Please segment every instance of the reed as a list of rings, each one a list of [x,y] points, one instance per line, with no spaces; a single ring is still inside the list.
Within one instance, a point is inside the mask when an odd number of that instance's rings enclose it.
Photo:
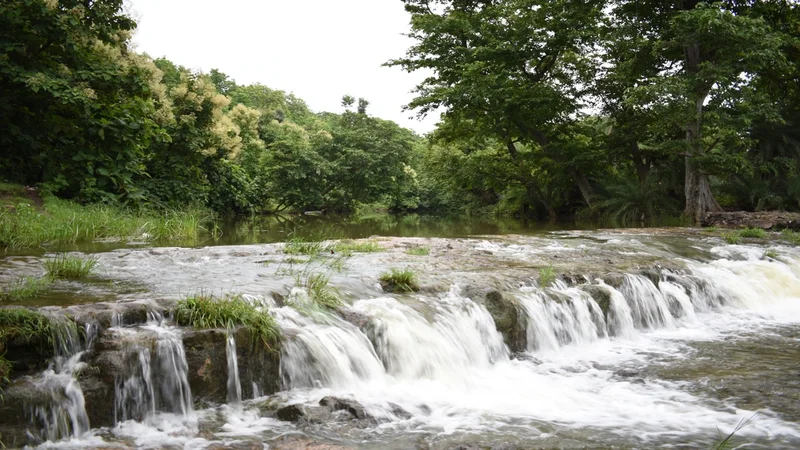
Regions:
[[[97,257],[90,257],[84,258],[63,253],[51,258],[45,259],[43,263],[45,267],[48,276],[54,279],[76,280],[84,278],[90,275],[96,267],[98,263]]]

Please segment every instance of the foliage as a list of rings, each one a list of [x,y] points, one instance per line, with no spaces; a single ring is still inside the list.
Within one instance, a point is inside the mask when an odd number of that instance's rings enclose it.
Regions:
[[[15,307],[13,308],[0,308],[0,343],[4,343],[10,340],[20,338],[29,341],[35,339],[45,342],[51,342],[53,334],[53,327],[51,319],[36,310],[24,308]]]
[[[430,253],[430,248],[428,247],[411,247],[413,248],[408,248],[406,251],[407,254],[415,256],[428,256]]]
[[[419,286],[414,272],[407,268],[403,269],[391,268],[389,272],[384,273],[380,275],[379,279],[384,290],[388,292],[413,292],[419,290]]]
[[[230,330],[242,326],[261,340],[269,348],[275,351],[279,349],[281,337],[280,330],[274,319],[269,313],[258,308],[239,295],[232,295],[221,297],[204,294],[196,294],[179,301],[174,311],[174,319],[180,325],[203,329],[209,329],[222,328]]]
[[[38,295],[50,285],[50,279],[39,277],[19,277],[9,282],[7,286],[3,287],[0,293],[0,302],[19,302],[35,298]]]
[[[59,279],[74,280],[84,278],[91,274],[99,262],[97,257],[92,257],[84,258],[63,253],[56,256],[45,259],[43,263],[45,267],[48,276],[54,279]]]

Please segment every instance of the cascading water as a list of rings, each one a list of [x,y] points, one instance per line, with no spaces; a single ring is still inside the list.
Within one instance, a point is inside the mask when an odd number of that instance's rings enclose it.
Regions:
[[[77,438],[89,431],[89,422],[82,390],[75,376],[86,366],[80,360],[83,352],[77,328],[73,322],[66,320],[53,318],[53,328],[54,358],[48,369],[35,382],[38,388],[44,395],[44,404],[30,405],[32,417],[39,422],[42,432],[41,436],[44,440],[55,441],[70,437]]]
[[[182,341],[178,330],[154,321],[135,329],[123,328],[115,330],[123,340],[123,351],[125,364],[129,372],[117,378],[115,385],[115,418],[117,422],[130,420],[143,421],[151,418],[158,412],[173,413],[185,419],[193,412],[192,397],[188,380],[188,367]]]
[[[239,375],[238,362],[235,339],[233,335],[229,334],[226,340],[226,352],[228,373],[227,386],[228,392],[227,396],[228,404],[236,408],[241,408],[242,400],[242,389]]]

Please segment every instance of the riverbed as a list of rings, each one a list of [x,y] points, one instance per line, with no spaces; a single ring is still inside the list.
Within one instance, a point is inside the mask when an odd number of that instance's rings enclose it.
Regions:
[[[117,340],[130,335],[157,336],[146,366],[152,375],[137,374],[107,393],[115,400],[126,399],[112,425],[46,435],[45,447],[242,448],[711,448],[736,429],[733,443],[751,448],[800,448],[800,250],[775,236],[730,245],[719,234],[681,228],[653,228],[609,230],[529,229],[517,224],[488,230],[478,225],[441,238],[436,232],[399,232],[400,228],[351,229],[336,237],[367,238],[381,249],[371,253],[325,251],[315,255],[288,255],[284,243],[219,242],[215,245],[185,247],[121,246],[94,253],[100,269],[90,281],[59,283],[34,305],[74,315],[137,304],[155,313],[138,322],[110,324],[107,332]],[[285,338],[274,393],[255,377],[230,399],[250,361],[236,356],[236,346],[227,348],[228,402],[197,403],[203,392],[187,392],[193,366],[180,362],[185,331],[170,322],[169,304],[200,291],[217,294],[236,293],[260,305],[277,320]],[[302,278],[324,272],[347,305],[340,312],[302,308]],[[393,267],[414,271],[421,289],[412,293],[386,293],[379,276]],[[39,274],[44,254],[14,255],[0,260],[4,277]],[[498,295],[515,308],[517,330],[506,329],[492,299]],[[167,370],[157,363],[167,356],[187,367]],[[136,396],[156,386],[151,403]],[[409,254],[409,249],[425,249],[427,254]]]

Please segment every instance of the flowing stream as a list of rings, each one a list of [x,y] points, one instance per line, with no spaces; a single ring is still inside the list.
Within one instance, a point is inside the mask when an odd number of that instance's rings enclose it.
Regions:
[[[125,351],[125,371],[115,381],[115,427],[90,430],[81,390],[74,376],[82,350],[65,334],[56,360],[38,382],[59,402],[32,411],[42,424],[48,444],[93,447],[117,443],[146,448],[251,447],[262,442],[279,448],[288,439],[360,448],[454,448],[460,446],[500,446],[506,448],[652,448],[662,446],[711,448],[719,437],[751,418],[735,437],[752,448],[797,448],[800,444],[800,376],[800,251],[780,245],[780,259],[766,258],[760,245],[727,245],[707,238],[648,238],[613,235],[552,238],[512,243],[478,239],[465,241],[471,252],[488,252],[500,261],[528,261],[545,251],[562,255],[612,247],[621,254],[645,253],[682,262],[681,268],[663,268],[651,275],[635,269],[605,276],[603,270],[560,279],[546,286],[509,276],[499,282],[519,306],[525,347],[516,351],[506,342],[488,308],[467,289],[503,268],[453,272],[444,290],[406,295],[383,294],[371,277],[387,266],[371,255],[353,261],[346,272],[331,279],[350,300],[346,310],[356,321],[308,304],[276,305],[268,292],[279,284],[256,266],[272,248],[255,246],[139,251],[120,257],[121,251],[99,255],[110,276],[142,281],[163,273],[152,289],[158,296],[185,293],[195,280],[207,280],[206,288],[234,287],[269,309],[285,336],[280,355],[280,392],[267,398],[254,380],[251,400],[243,400],[241,371],[249,367],[238,355],[233,334],[226,335],[227,404],[195,410],[181,330],[159,317],[137,327],[116,323],[112,329]],[[265,404],[316,406],[330,396],[359,404],[367,421],[336,415],[326,420],[291,423],[277,420]]]

